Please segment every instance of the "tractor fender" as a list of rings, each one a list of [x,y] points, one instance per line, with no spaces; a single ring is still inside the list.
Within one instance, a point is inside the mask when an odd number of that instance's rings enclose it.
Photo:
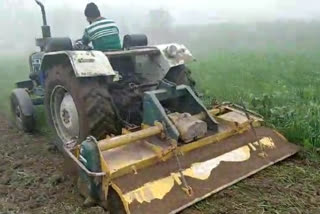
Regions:
[[[162,67],[164,71],[168,72],[171,68],[186,64],[196,60],[195,59],[191,53],[184,45],[180,44],[173,43],[171,44],[166,44],[155,46],[160,50],[161,54],[161,55],[157,57],[156,62]],[[176,54],[170,54],[170,49],[173,48],[175,53]]]
[[[57,52],[53,52],[44,54],[42,60],[40,69],[42,73],[45,72],[52,67],[59,64],[63,64],[69,62],[73,69],[74,73],[76,77],[84,77],[107,76],[115,76],[116,74],[111,65],[107,57],[100,51],[59,51]]]

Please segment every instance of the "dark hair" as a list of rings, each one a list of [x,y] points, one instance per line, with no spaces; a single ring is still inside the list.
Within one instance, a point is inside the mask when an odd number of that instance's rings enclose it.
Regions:
[[[84,13],[86,17],[95,18],[96,18],[101,16],[98,6],[94,3],[88,3],[86,7]]]

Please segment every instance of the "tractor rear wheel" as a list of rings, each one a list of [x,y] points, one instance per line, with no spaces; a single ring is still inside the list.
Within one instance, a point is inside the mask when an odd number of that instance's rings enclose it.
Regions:
[[[181,66],[177,66],[170,69],[165,78],[165,79],[178,85],[185,85],[189,86],[194,90],[195,85],[195,81],[193,80],[191,76],[191,72],[189,68],[184,65],[179,65]]]
[[[54,143],[61,150],[69,142],[73,140],[80,142],[84,140],[90,135],[98,139],[102,139],[111,134],[119,134],[121,129],[121,124],[117,114],[111,97],[106,86],[100,77],[82,78],[76,78],[70,64],[68,64],[55,66],[48,71],[45,88],[45,107],[48,121],[51,126],[58,137],[58,141]]]

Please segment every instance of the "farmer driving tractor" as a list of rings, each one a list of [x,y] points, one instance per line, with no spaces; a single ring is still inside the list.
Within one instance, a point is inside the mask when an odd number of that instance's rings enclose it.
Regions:
[[[99,9],[95,3],[89,3],[86,7],[84,13],[90,25],[85,28],[84,34],[81,40],[77,42],[76,47],[81,45],[88,46],[92,42],[93,49],[102,51],[117,50],[121,50],[121,44],[119,34],[119,30],[115,22],[109,19],[102,17]]]

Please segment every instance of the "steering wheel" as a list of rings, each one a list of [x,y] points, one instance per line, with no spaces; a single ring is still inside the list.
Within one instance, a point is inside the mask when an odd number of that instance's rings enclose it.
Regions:
[[[88,45],[83,44],[83,43],[82,39],[78,39],[74,42],[73,49],[76,50],[93,50],[91,49],[93,48]]]

